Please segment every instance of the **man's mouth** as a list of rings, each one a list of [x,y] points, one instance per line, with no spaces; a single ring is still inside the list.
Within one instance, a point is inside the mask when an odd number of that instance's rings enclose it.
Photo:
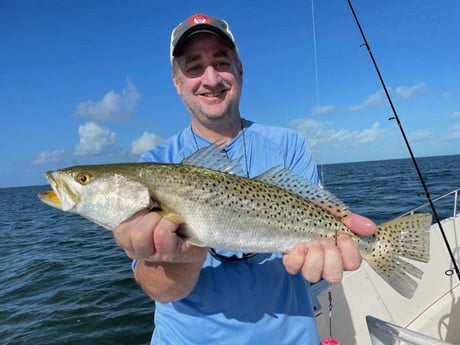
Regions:
[[[208,92],[200,93],[200,96],[207,98],[216,98],[221,96],[226,93],[227,90],[223,90],[212,92]]]

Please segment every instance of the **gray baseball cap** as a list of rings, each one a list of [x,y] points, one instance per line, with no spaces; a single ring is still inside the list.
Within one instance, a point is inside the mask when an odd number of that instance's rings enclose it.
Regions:
[[[196,14],[191,16],[178,25],[172,32],[171,36],[170,55],[171,60],[179,53],[181,48],[188,38],[194,34],[200,32],[209,32],[219,36],[233,49],[238,53],[238,51],[233,34],[232,33],[227,22],[219,18],[202,14]]]

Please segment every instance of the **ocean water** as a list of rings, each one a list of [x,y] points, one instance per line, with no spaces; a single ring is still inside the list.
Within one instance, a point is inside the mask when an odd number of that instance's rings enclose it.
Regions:
[[[0,344],[121,344],[125,345],[148,344],[153,328],[153,302],[146,297],[134,281],[130,266],[130,261],[115,243],[110,232],[80,217],[54,209],[37,200],[37,193],[48,188],[47,186],[26,187],[0,189]],[[402,214],[426,202],[422,187],[411,161],[407,159],[324,165],[318,168],[324,186],[343,200],[355,211],[380,222]],[[418,161],[433,199],[460,187],[460,155],[422,158]],[[451,217],[453,208],[453,196],[436,203],[439,218]]]
[[[37,192],[49,188],[43,187],[0,189],[0,344],[147,344],[153,328],[153,302],[146,297],[134,281],[129,260],[121,249],[117,247],[110,232],[76,215],[68,214],[45,205],[37,199]]]

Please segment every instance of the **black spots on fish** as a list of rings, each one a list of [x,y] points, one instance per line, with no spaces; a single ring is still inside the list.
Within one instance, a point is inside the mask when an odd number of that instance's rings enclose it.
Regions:
[[[377,264],[377,266],[380,270],[382,272],[387,276],[390,276],[393,271],[397,270],[398,266],[397,262],[393,260],[391,260],[384,262],[382,257],[378,258],[383,261],[382,262]]]
[[[325,210],[328,210],[333,213],[339,213],[343,211],[343,205],[333,201],[334,200],[323,199],[323,195],[317,194],[312,197],[312,200],[314,200],[316,204]]]
[[[386,254],[390,252],[392,248],[390,244],[388,243],[381,243],[379,246],[373,249],[372,256],[375,258],[383,258],[387,255]]]
[[[198,188],[204,193],[208,193],[214,190],[214,188],[213,184],[210,184],[204,183]]]
[[[226,217],[230,219],[237,219],[236,223],[253,224],[263,224],[276,234],[280,233],[289,234],[295,233],[298,239],[322,238],[333,237],[334,229],[339,228],[340,224],[333,215],[322,207],[315,204],[298,194],[263,181],[243,178],[230,174],[222,173],[188,165],[183,167],[184,171],[183,175],[178,177],[165,176],[168,180],[172,180],[174,194],[181,194],[167,203],[175,205],[179,199],[189,208],[188,212],[192,215],[196,213],[194,204],[204,205],[221,217]],[[207,211],[200,211],[200,216],[205,217]],[[295,184],[291,184],[293,190]],[[338,207],[335,203],[333,207]]]
[[[414,260],[426,263],[429,259],[429,230],[431,223],[431,216],[424,214],[415,214],[409,216],[401,217],[379,225],[375,235],[368,237],[357,237],[363,256],[380,275],[405,296],[411,296],[416,287],[416,282],[410,277],[421,278],[423,273],[421,270],[406,259]]]

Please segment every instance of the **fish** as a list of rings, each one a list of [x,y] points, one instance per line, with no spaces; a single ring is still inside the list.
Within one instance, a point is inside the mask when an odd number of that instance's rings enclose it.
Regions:
[[[341,221],[352,213],[343,202],[327,190],[281,167],[274,167],[254,178],[243,177],[241,165],[227,157],[220,145],[209,145],[179,163],[157,163],[151,162],[123,163],[77,166],[46,172],[46,177],[53,190],[40,192],[38,196],[41,201],[61,210],[78,214],[111,231],[122,222],[137,212],[146,209],[160,214],[171,221],[185,224],[178,229],[178,234],[193,245],[231,251],[255,253],[287,252],[299,243],[335,241],[339,234],[348,234],[357,242],[361,256],[385,281],[404,297],[412,298],[418,284],[414,278],[421,279],[424,272],[406,259],[429,262],[429,231],[432,216],[428,213],[418,213],[388,221],[377,226],[376,234],[367,237],[354,234]]]

